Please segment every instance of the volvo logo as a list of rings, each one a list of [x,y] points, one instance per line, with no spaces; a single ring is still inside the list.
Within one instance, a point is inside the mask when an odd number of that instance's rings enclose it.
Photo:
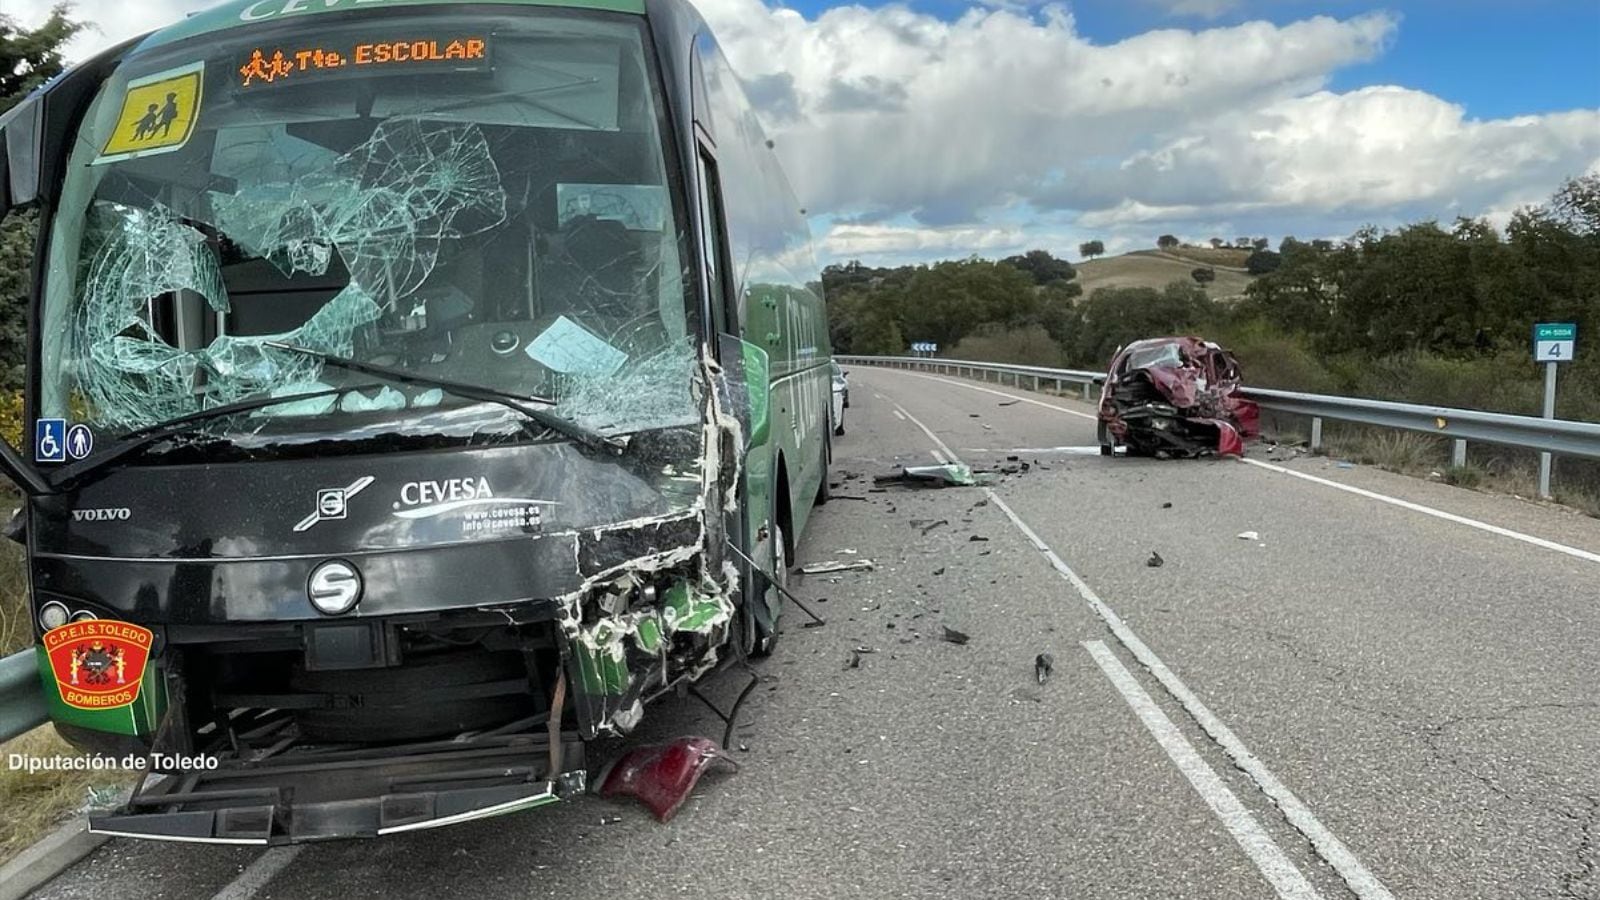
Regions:
[[[363,589],[362,579],[357,569],[346,561],[335,559],[322,562],[313,569],[307,584],[307,596],[318,611],[328,615],[339,615],[350,611],[359,600]]]

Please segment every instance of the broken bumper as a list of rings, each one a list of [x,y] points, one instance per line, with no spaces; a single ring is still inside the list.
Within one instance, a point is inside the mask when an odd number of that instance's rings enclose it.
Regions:
[[[556,754],[539,735],[484,735],[464,741],[444,741],[375,749],[306,749],[263,759],[223,759],[215,769],[194,773],[146,776],[126,806],[115,813],[90,817],[91,833],[184,842],[265,846],[349,838],[374,837],[445,826],[538,807],[584,792],[587,781],[582,745],[574,736],[564,736]]]

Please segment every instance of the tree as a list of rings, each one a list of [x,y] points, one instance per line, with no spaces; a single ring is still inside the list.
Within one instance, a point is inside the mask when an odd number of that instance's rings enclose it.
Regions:
[[[1103,242],[1099,240],[1094,240],[1086,242],[1080,243],[1078,247],[1080,255],[1085,258],[1092,258],[1104,254],[1105,250]]]
[[[31,91],[63,70],[62,46],[85,28],[87,24],[70,19],[71,5],[64,3],[54,7],[49,17],[37,28],[30,31],[24,30],[9,16],[0,15],[0,112],[10,109]]]
[[[1209,242],[1213,249],[1220,249],[1226,245],[1225,241],[1219,237],[1211,237]]]
[[[1180,241],[1176,236],[1169,234],[1163,234],[1157,238],[1157,248],[1165,250],[1174,249],[1180,245]]]
[[[1570,179],[1564,183],[1553,197],[1550,205],[1553,218],[1569,230],[1580,235],[1600,236],[1600,172]]]
[[[1260,276],[1276,270],[1281,266],[1281,254],[1262,248],[1258,248],[1247,258],[1246,265],[1247,270],[1250,274]]]
[[[1248,249],[1252,247],[1252,239],[1247,236],[1236,237],[1234,246],[1239,249]]]
[[[1161,291],[1147,287],[1098,288],[1078,307],[1079,315],[1072,334],[1069,359],[1074,364],[1091,367],[1105,367],[1117,347],[1138,339],[1189,332],[1208,319],[1213,308],[1202,289],[1182,282],[1174,282]]]
[[[37,218],[31,211],[17,211],[0,220],[0,390],[15,391],[22,389],[26,342],[26,326]],[[0,113],[12,108],[34,89],[63,70],[62,46],[86,26],[69,18],[70,6],[64,4],[56,6],[43,24],[31,31],[22,30],[9,16],[0,15]]]
[[[1209,267],[1197,267],[1191,271],[1191,276],[1198,285],[1204,285],[1213,282],[1216,276],[1214,268]]]
[[[1025,254],[1006,258],[1001,262],[1030,276],[1036,286],[1043,286],[1058,281],[1070,281],[1076,277],[1076,271],[1068,261],[1054,257],[1049,251],[1039,249],[1029,251]]]
[[[1253,248],[1258,251],[1265,251],[1270,245],[1270,239],[1264,236],[1255,239],[1252,243]]]

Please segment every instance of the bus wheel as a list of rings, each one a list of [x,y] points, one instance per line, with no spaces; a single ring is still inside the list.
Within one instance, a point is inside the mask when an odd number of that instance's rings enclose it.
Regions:
[[[820,482],[814,500],[814,505],[824,505],[831,499],[830,466],[832,457],[831,444],[831,438],[826,435],[825,429],[821,455]]]

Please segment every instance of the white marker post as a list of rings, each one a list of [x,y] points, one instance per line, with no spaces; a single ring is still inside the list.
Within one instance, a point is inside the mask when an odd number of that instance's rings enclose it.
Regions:
[[[1553,419],[1555,410],[1556,379],[1557,365],[1572,361],[1575,348],[1576,327],[1575,323],[1542,323],[1534,326],[1534,349],[1536,362],[1544,363],[1546,368],[1543,413],[1544,419]],[[1550,452],[1540,452],[1538,494],[1541,499],[1551,499],[1550,483],[1552,458]]]

